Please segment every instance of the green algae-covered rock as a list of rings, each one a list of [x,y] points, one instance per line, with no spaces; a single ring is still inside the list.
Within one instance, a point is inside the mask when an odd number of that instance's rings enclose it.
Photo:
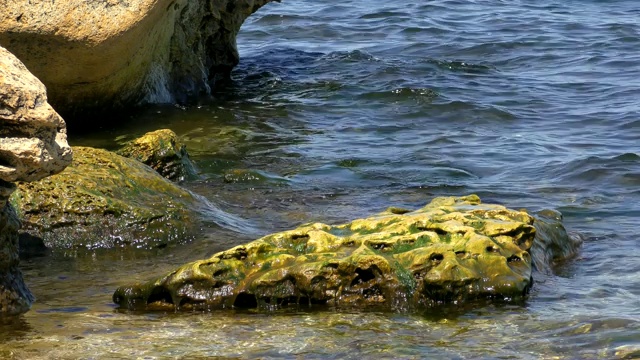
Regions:
[[[109,151],[85,147],[73,147],[74,157],[72,164],[59,174],[32,183],[19,183],[17,191],[12,195],[11,200],[23,223],[23,230],[29,234],[43,239],[46,246],[53,248],[92,248],[132,245],[138,247],[149,247],[164,246],[169,242],[182,240],[188,237],[194,229],[199,201],[189,192],[161,176],[149,167],[135,160],[123,157]]]
[[[536,219],[523,211],[514,211],[499,205],[482,204],[476,195],[458,198],[437,198],[423,208],[416,211],[392,208],[379,215],[336,226],[319,223],[304,225],[294,230],[276,233],[217,254],[208,259],[187,264],[166,275],[145,284],[121,287],[113,295],[114,302],[125,308],[148,309],[172,307],[184,309],[207,309],[241,307],[275,308],[290,303],[305,304],[323,304],[358,307],[372,305],[402,309],[483,298],[519,299],[526,295],[532,284],[532,258],[529,252],[536,235]]]
[[[195,176],[196,172],[195,168],[189,157],[185,145],[180,142],[176,134],[172,131],[168,129],[163,129],[150,132],[137,139],[130,141],[121,149],[117,151],[118,154],[126,157],[135,159],[150,166],[161,175],[173,181],[181,181]]]

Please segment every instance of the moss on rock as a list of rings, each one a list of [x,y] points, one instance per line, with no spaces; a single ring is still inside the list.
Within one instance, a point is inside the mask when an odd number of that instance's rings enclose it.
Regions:
[[[532,258],[529,252],[536,236],[535,218],[523,211],[514,211],[499,205],[482,204],[476,195],[463,197],[436,198],[428,205],[415,211],[393,208],[379,215],[336,226],[319,223],[303,225],[296,229],[273,234],[217,254],[208,259],[189,263],[164,276],[145,284],[120,287],[114,294],[114,302],[125,308],[150,309],[172,307],[187,309],[207,309],[241,307],[276,308],[290,303],[303,304],[329,304],[339,306],[385,306],[393,308],[406,308],[485,298],[516,299],[524,297],[532,285]],[[557,235],[566,238],[566,232],[557,231]]]
[[[85,147],[73,147],[74,157],[72,164],[59,174],[32,183],[19,183],[17,191],[11,196],[11,201],[17,210],[23,223],[23,230],[31,235],[42,238],[48,248],[94,248],[130,245],[138,247],[155,247],[186,239],[195,229],[196,212],[201,204],[194,195],[161,176],[149,167],[135,160],[123,157],[109,151]]]
[[[161,175],[173,181],[181,181],[196,176],[196,170],[188,155],[185,145],[179,141],[178,137],[172,130],[166,129],[159,130],[147,133],[140,137],[127,143],[119,150],[115,153],[125,157],[132,158],[150,166]]]

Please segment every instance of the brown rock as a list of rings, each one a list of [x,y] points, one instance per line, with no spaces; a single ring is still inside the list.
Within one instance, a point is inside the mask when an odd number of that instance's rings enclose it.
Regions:
[[[219,76],[226,76],[239,60],[236,44],[236,36],[244,19],[271,0],[224,0],[220,1],[188,0],[61,0],[56,1],[30,0],[0,0],[0,45],[6,47],[24,61],[32,72],[42,80],[49,90],[50,101],[57,110],[66,114],[89,108],[109,108],[141,102],[172,102],[208,92]]]
[[[8,182],[19,181],[34,181],[61,171],[71,162],[72,154],[66,139],[66,129],[64,121],[47,102],[46,90],[43,84],[35,77],[27,69],[19,60],[4,48],[0,47],[0,179]]]
[[[5,49],[0,46],[0,315],[9,315],[22,313],[29,309],[34,298],[25,285],[19,268],[18,235],[20,223],[14,210],[7,200],[15,189],[14,181],[34,181],[62,171],[72,160],[71,150],[66,140],[66,124],[48,103],[44,85],[34,76],[27,69],[18,59]],[[3,11],[7,8],[0,4]]]

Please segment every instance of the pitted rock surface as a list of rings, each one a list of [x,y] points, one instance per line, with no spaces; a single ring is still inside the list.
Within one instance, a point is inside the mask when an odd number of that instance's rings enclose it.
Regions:
[[[324,304],[361,307],[370,305],[406,308],[485,298],[518,299],[526,295],[532,284],[532,258],[529,252],[536,236],[535,218],[523,211],[514,211],[500,205],[482,204],[476,195],[457,198],[436,198],[424,208],[414,211],[392,208],[379,215],[336,226],[319,223],[304,225],[296,229],[266,236],[255,241],[217,254],[208,259],[189,263],[164,276],[144,284],[121,287],[114,294],[114,301],[122,307],[150,309],[172,307],[187,309],[208,309],[242,307],[276,308],[288,304]],[[567,236],[566,232],[558,232],[559,236]]]
[[[48,103],[45,87],[18,59],[5,49],[0,46],[0,179],[7,182],[22,181],[34,181],[62,171],[71,161],[72,157],[71,149],[67,142],[65,122]]]

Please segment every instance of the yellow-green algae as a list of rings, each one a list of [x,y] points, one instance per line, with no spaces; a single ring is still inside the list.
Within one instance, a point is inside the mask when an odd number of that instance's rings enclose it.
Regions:
[[[150,166],[161,175],[173,181],[181,181],[196,176],[196,170],[188,155],[185,144],[181,143],[177,135],[172,130],[166,129],[162,129],[149,132],[138,138],[126,143],[116,154],[137,160]]]
[[[431,203],[416,211],[392,208],[379,215],[336,226],[317,223],[304,225],[293,230],[276,233],[217,254],[208,259],[189,263],[164,276],[145,284],[121,287],[114,292],[113,300],[123,308],[150,309],[173,307],[180,309],[207,309],[241,307],[260,307],[273,308],[292,303],[363,307],[370,305],[405,308],[484,298],[519,299],[526,295],[532,284],[532,258],[529,252],[536,234],[535,218],[524,211],[514,211],[499,205],[482,204],[476,194],[463,197],[436,198]],[[562,230],[556,233],[566,238],[567,234],[556,220]]]
[[[46,246],[52,248],[91,248],[131,245],[138,247],[150,247],[163,246],[172,241],[182,241],[195,231],[195,221],[200,203],[192,194],[161,176],[149,167],[135,160],[123,157],[105,150],[86,147],[73,147],[74,157],[72,164],[60,173],[35,182],[18,184],[18,189],[12,194],[11,201],[23,222],[23,231],[43,239]]]

